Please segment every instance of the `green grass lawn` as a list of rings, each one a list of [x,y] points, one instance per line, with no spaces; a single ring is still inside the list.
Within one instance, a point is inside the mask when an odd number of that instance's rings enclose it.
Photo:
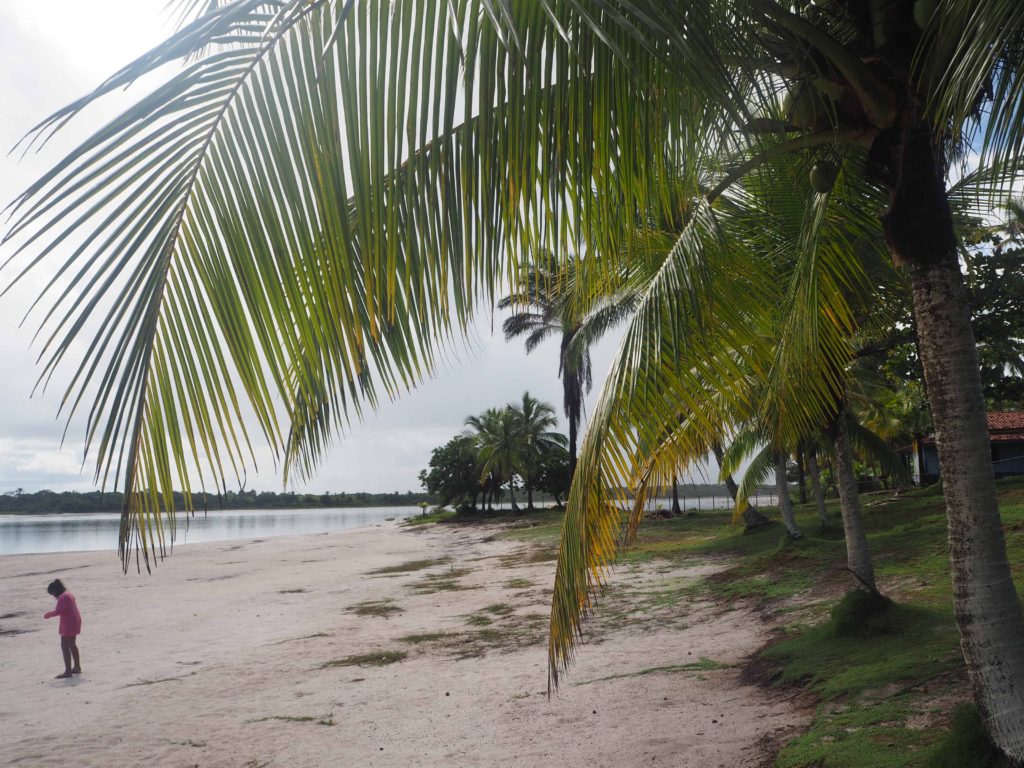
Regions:
[[[822,531],[812,505],[797,505],[797,515],[806,537],[797,541],[788,541],[780,524],[745,533],[725,511],[644,523],[634,547],[623,553],[619,562],[680,561],[733,555],[727,569],[703,581],[699,588],[707,596],[722,601],[755,602],[792,617],[778,638],[762,651],[752,668],[765,684],[779,688],[779,695],[802,695],[812,702],[816,714],[809,730],[783,747],[775,764],[781,768],[878,768],[924,766],[975,768],[992,765],[976,732],[976,716],[968,707],[958,710],[954,737],[946,738],[956,706],[969,698],[952,610],[943,499],[935,487],[894,497],[884,493],[863,496],[866,525],[880,588],[892,602],[864,622],[851,617],[849,600],[842,597],[854,584],[847,570],[837,501],[829,503],[836,527]],[[1019,591],[1024,589],[1024,477],[999,481],[1000,502],[1008,549]],[[502,519],[515,527],[500,534],[535,543],[546,550],[557,548],[560,514],[547,511]]]

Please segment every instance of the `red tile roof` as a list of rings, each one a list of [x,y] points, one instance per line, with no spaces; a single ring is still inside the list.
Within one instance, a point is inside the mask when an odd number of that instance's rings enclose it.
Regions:
[[[995,411],[987,413],[987,421],[991,442],[1024,442],[1024,411]],[[934,435],[923,438],[924,444],[935,444]]]
[[[988,428],[990,432],[1008,430],[1024,430],[1024,411],[996,411],[987,413]]]

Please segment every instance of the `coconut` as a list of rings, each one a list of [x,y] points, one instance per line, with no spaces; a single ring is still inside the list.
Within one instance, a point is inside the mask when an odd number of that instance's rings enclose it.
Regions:
[[[819,161],[814,164],[810,173],[810,182],[812,187],[817,193],[824,194],[828,193],[832,190],[838,175],[838,169],[833,163],[826,161]]]

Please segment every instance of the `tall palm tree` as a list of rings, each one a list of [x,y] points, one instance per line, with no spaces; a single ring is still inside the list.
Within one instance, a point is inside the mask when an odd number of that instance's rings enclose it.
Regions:
[[[508,409],[518,418],[519,440],[518,463],[516,469],[523,479],[528,499],[528,509],[533,511],[533,489],[544,454],[553,449],[566,447],[566,437],[554,430],[558,422],[553,407],[530,396],[528,392],[524,392],[520,403],[509,404]]]
[[[701,375],[729,383],[735,364],[700,341],[720,320],[693,311],[723,266],[756,277],[749,265],[722,255],[732,186],[782,155],[805,167],[820,159],[815,186],[827,192],[836,155],[857,169],[847,177],[886,194],[885,242],[909,276],[946,497],[957,620],[975,696],[997,746],[1024,760],[1024,622],[1005,551],[991,468],[977,355],[956,250],[950,199],[987,209],[986,184],[946,189],[945,174],[972,132],[984,166],[1012,173],[1024,156],[1024,5],[1015,0],[939,0],[930,20],[916,1],[805,3],[751,0],[723,3],[563,0],[449,3],[438,0],[183,0],[184,25],[172,37],[37,126],[26,142],[42,141],[95,101],[173,63],[183,67],[83,143],[15,201],[7,234],[17,269],[47,260],[54,278],[42,296],[43,380],[69,355],[78,357],[63,401],[70,414],[87,409],[86,444],[97,457],[97,476],[125,489],[121,557],[164,550],[161,515],[173,514],[173,486],[221,488],[252,459],[243,401],[289,472],[310,473],[334,434],[383,394],[396,395],[431,371],[439,350],[537,249],[610,254],[611,271],[642,257],[633,234],[638,210],[677,216],[686,225],[635,314],[583,445],[567,514],[553,613],[552,663],[567,662],[586,598],[615,549],[615,537],[589,521],[618,477],[608,465],[673,420],[693,370],[678,362],[705,353]],[[715,307],[738,322],[757,288],[736,283],[732,299]],[[762,336],[731,322],[734,349],[756,352]],[[854,221],[878,220],[876,211],[850,209]],[[806,421],[817,421],[812,386]],[[855,269],[856,253],[838,257]]]
[[[565,263],[549,252],[528,266],[515,291],[497,302],[500,309],[512,309],[513,313],[502,323],[506,342],[525,335],[525,351],[530,354],[546,339],[556,334],[560,335],[558,374],[563,386],[563,410],[568,422],[568,442],[570,474],[575,473],[578,433],[583,414],[585,395],[591,391],[593,382],[590,346],[615,325],[627,318],[637,302],[637,294],[629,292],[601,300],[597,306],[588,311],[584,309],[582,297],[573,295],[576,284],[578,257],[573,257]]]

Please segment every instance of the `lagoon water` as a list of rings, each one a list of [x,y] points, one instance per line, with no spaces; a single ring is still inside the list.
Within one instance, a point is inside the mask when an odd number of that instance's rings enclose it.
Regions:
[[[328,508],[285,510],[240,510],[197,512],[193,518],[179,514],[175,547],[203,542],[328,532],[365,526],[396,518],[400,519],[419,513],[419,507],[361,507],[357,508]],[[0,515],[0,555],[76,551],[115,550],[118,544],[119,515],[115,513],[77,513],[73,514]]]

